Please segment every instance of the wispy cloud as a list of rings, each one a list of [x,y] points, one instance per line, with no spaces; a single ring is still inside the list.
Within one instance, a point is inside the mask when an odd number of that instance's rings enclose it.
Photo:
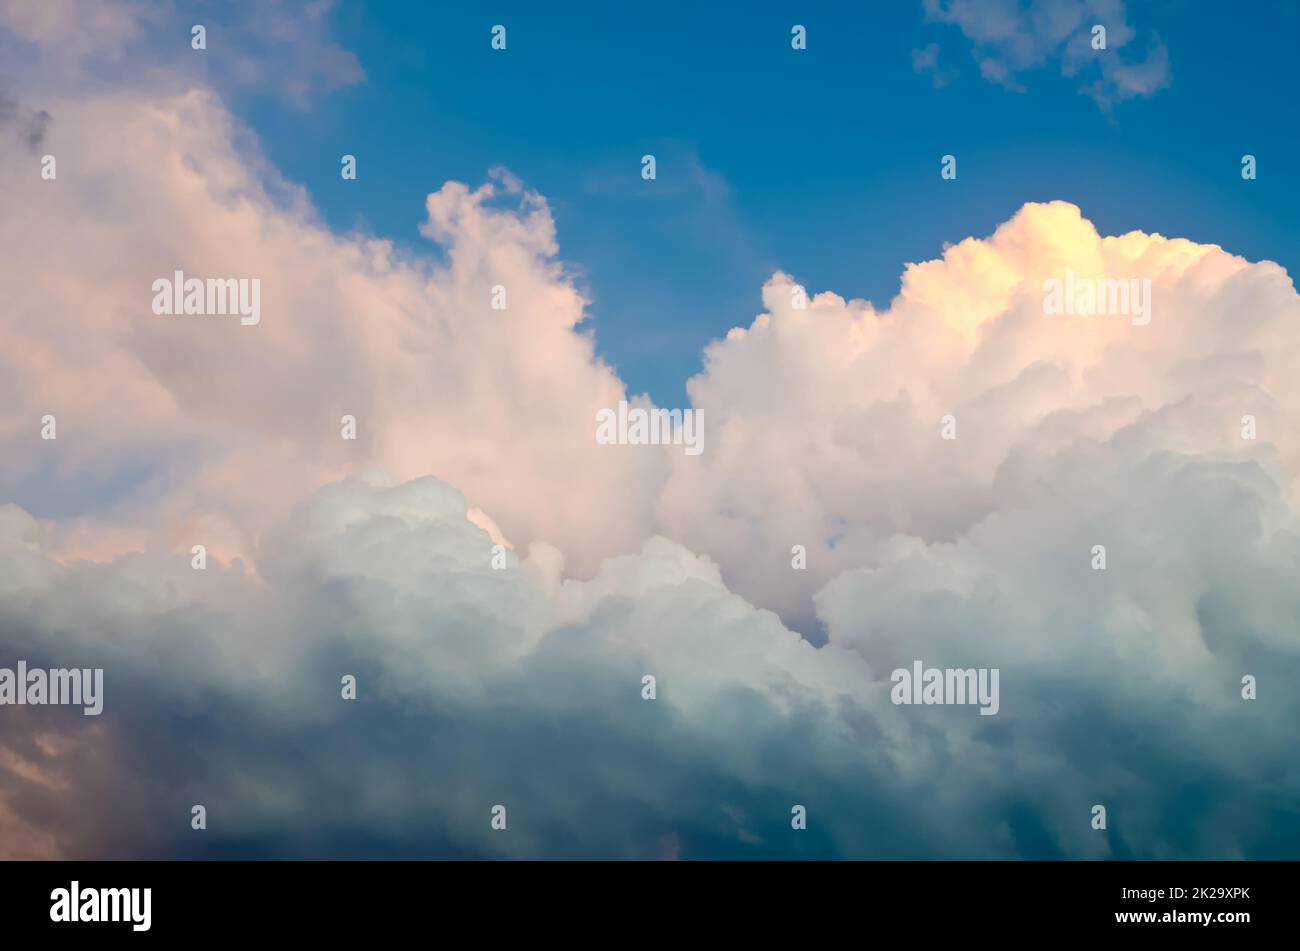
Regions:
[[[940,47],[938,43],[932,42],[922,48],[913,50],[911,55],[913,68],[916,72],[930,75],[932,81],[935,88],[942,88],[955,79],[957,75],[956,71],[942,68],[939,63]]]
[[[1107,112],[1114,104],[1131,98],[1149,96],[1170,83],[1169,51],[1154,35],[1148,39],[1143,50],[1136,50],[1137,31],[1129,24],[1123,0],[923,0],[927,20],[957,26],[972,45],[973,55],[983,78],[1015,91],[1026,91],[1024,75],[1057,60],[1062,75],[1080,77],[1081,91],[1093,98]],[[1105,27],[1106,49],[1092,48],[1094,26]],[[936,58],[927,49],[921,56],[923,66]]]

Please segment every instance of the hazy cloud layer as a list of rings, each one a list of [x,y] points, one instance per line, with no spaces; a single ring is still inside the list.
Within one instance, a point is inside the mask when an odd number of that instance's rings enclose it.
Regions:
[[[96,86],[127,87],[152,95],[164,89],[177,93],[198,82],[237,94],[273,96],[298,109],[309,109],[322,95],[364,81],[365,73],[355,55],[329,36],[335,0],[296,3],[285,0],[238,0],[234,2],[185,4],[131,0],[0,0],[0,50],[12,76],[30,77],[41,91],[79,91]],[[194,28],[201,25],[204,39],[197,49]]]

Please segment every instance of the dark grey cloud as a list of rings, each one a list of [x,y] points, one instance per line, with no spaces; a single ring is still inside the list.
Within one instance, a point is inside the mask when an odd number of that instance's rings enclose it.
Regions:
[[[48,111],[40,110],[32,114],[26,124],[25,133],[27,142],[33,150],[38,149],[44,141],[46,133],[53,119]]]
[[[21,136],[31,150],[38,150],[44,142],[47,131],[54,119],[47,110],[32,110],[22,107],[18,100],[8,96],[0,89],[0,127],[6,127],[15,124],[19,126]]]
[[[0,819],[7,842],[55,842],[58,854],[83,857],[1189,857],[1297,857],[1291,742],[1298,706],[1285,687],[1299,672],[1296,637],[1275,622],[1300,616],[1300,553],[1286,507],[1266,473],[1207,460],[1154,457],[1122,473],[1096,510],[1077,505],[1065,522],[1111,513],[1131,522],[1111,557],[1122,563],[1125,540],[1145,538],[1172,515],[1234,502],[1234,517],[1218,511],[1219,549],[1163,576],[1195,593],[1201,644],[1182,644],[1184,632],[1141,623],[1140,611],[1180,608],[1179,598],[1135,599],[1142,582],[1119,564],[1101,580],[1033,568],[1074,545],[1073,528],[1023,535],[1011,519],[952,547],[916,545],[873,570],[843,575],[819,600],[833,643],[815,649],[720,585],[715,566],[660,538],[636,555],[608,561],[590,582],[559,581],[530,560],[492,571],[489,538],[466,521],[460,493],[430,478],[401,486],[355,479],[319,491],[263,543],[255,574],[217,563],[198,573],[182,557],[124,556],[109,564],[56,565],[40,552],[35,524],[11,505],[0,520],[0,639],[8,659],[106,668],[105,714],[96,719],[56,708],[0,708]],[[1002,713],[985,719],[968,707],[899,708],[889,702],[886,658],[1002,666]],[[1238,698],[1236,671],[1260,672],[1260,700]],[[1092,803],[1108,805],[1108,833],[1087,827]],[[191,804],[208,807],[208,831],[189,829]],[[340,699],[341,674],[358,676],[359,700]],[[506,804],[509,830],[491,831],[489,809]],[[808,832],[789,828],[792,805],[808,807]],[[643,674],[658,676],[658,700],[640,699]],[[971,585],[954,592],[950,579],[973,565]],[[1171,539],[1184,543],[1204,520],[1190,519]]]

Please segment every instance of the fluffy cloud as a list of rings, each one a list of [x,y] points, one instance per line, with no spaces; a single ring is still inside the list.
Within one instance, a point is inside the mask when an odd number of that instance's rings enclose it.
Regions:
[[[1056,493],[1038,488],[1043,504],[993,520],[952,546],[897,537],[875,567],[842,574],[819,598],[832,643],[817,649],[724,587],[714,564],[661,537],[604,564],[589,582],[563,578],[544,546],[499,572],[489,567],[490,538],[467,521],[464,496],[431,477],[403,484],[372,475],[323,487],[268,536],[255,564],[191,569],[186,558],[135,554],[104,563],[59,564],[42,550],[38,523],[11,505],[0,512],[0,623],[9,649],[34,663],[105,667],[105,713],[96,720],[53,708],[9,708],[0,731],[1,822],[10,851],[71,856],[658,856],[1006,856],[1251,856],[1295,854],[1296,837],[1276,833],[1298,790],[1290,752],[1297,701],[1281,687],[1297,674],[1297,643],[1277,626],[1300,610],[1300,539],[1274,484],[1255,467],[1164,458],[1119,480],[1092,505],[1061,511]],[[898,708],[888,701],[888,665],[917,657],[935,665],[1001,665],[1002,713],[983,719],[972,707]],[[1095,509],[1124,518],[1105,575],[1068,564],[1070,547],[1088,539]],[[1211,533],[1184,513],[1224,505],[1238,513]],[[1238,700],[1235,678],[1244,669],[1262,674],[1260,701]],[[1094,801],[1108,805],[1114,831],[1101,837],[1086,825]],[[807,837],[788,828],[791,806],[806,805],[813,820]],[[510,810],[507,833],[490,831],[487,811],[498,802]],[[192,803],[206,805],[210,829],[196,834],[187,826]],[[359,700],[340,700],[339,679],[357,675]],[[1124,559],[1159,559],[1159,573],[1126,570]],[[642,700],[641,677],[657,677],[658,699]],[[1081,460],[1060,459],[1063,488]],[[1059,521],[1044,533],[1043,508]]]
[[[836,573],[868,561],[899,532],[933,542],[949,542],[1017,500],[1003,491],[1006,469],[1029,450],[1145,435],[1144,451],[1221,452],[1265,464],[1290,494],[1300,473],[1300,395],[1292,369],[1299,359],[1300,301],[1286,272],[1270,262],[1252,264],[1212,246],[1139,233],[1102,238],[1074,205],[1058,203],[1028,205],[987,240],[971,238],[947,249],[941,259],[907,267],[899,296],[884,313],[826,292],[796,310],[793,278],[779,273],[763,289],[767,312],[706,349],[704,371],[690,382],[691,398],[709,421],[709,450],[697,459],[679,459],[658,502],[663,531],[721,562],[736,590],[807,626],[806,600]],[[1045,314],[1044,283],[1068,274],[1150,279],[1151,321],[1143,326],[1123,316]],[[807,572],[790,571],[790,549],[800,543],[810,552]],[[1263,435],[1254,443],[1241,439],[1242,416],[1255,415]],[[941,418],[955,416],[958,439],[940,440]]]
[[[849,766],[866,776],[866,740],[858,708],[880,700],[879,688],[863,693],[862,663],[814,649],[719,584],[716,567],[663,539],[650,539],[639,554],[607,562],[591,582],[562,581],[542,550],[502,572],[489,567],[489,538],[468,522],[461,494],[430,477],[400,486],[379,478],[356,479],[322,489],[269,537],[255,574],[232,567],[193,572],[184,558],[125,557],[108,564],[55,565],[40,552],[35,522],[10,506],[3,517],[4,617],[9,646],[34,660],[76,654],[106,670],[116,709],[88,727],[72,716],[44,721],[57,743],[38,743],[32,723],[5,718],[6,808],[23,823],[10,841],[33,840],[57,814],[59,854],[299,854],[354,849],[387,854],[654,854],[669,836],[694,853],[784,825],[791,802],[755,810],[758,786]],[[492,837],[486,810],[499,801],[512,809],[512,834]],[[194,838],[187,825],[190,802],[208,806],[213,834]],[[357,674],[361,698],[353,705],[338,698],[341,673]],[[769,755],[789,751],[785,778],[766,777]],[[660,677],[660,700],[641,700],[641,676]],[[117,821],[101,821],[108,803]]]
[[[280,179],[210,87],[171,79],[154,94],[111,83],[92,93],[62,81],[17,87],[0,102],[0,283],[9,291],[0,333],[0,490],[0,513],[0,644],[9,659],[106,668],[105,715],[7,706],[0,720],[0,839],[8,855],[719,855],[1296,857],[1294,734],[1300,561],[1295,503],[1300,473],[1300,299],[1284,270],[1207,245],[1140,232],[1104,237],[1069,203],[1027,204],[988,238],[969,238],[906,270],[899,296],[884,310],[825,291],[797,310],[794,277],[777,272],[763,288],[763,314],[710,346],[688,392],[704,419],[706,452],[595,444],[595,413],[629,395],[583,331],[585,301],[564,267],[547,202],[503,170],[479,187],[449,181],[428,196],[422,228],[432,253],[407,257],[379,238],[331,233],[300,189]],[[1003,670],[1000,714],[890,704],[889,672],[912,661]],[[178,269],[195,276],[261,278],[262,323],[153,316],[151,282]],[[1043,283],[1069,275],[1150,280],[1151,319],[1046,313]],[[129,15],[83,53],[88,64],[132,42]],[[43,183],[27,119],[44,114],[40,148],[59,156],[59,179]],[[22,44],[40,43],[50,26],[0,7]],[[490,833],[487,809],[508,804],[510,833]],[[1087,826],[1095,802],[1112,810],[1108,835]],[[209,832],[189,831],[190,804],[209,807]],[[359,676],[360,700],[339,699],[341,674]],[[808,833],[789,830],[792,804],[809,807]],[[507,571],[491,569],[495,541],[514,549]],[[207,572],[188,567],[194,543],[213,552]],[[1242,675],[1260,676],[1259,700],[1240,699]],[[340,439],[341,415],[357,416],[359,440]],[[58,417],[58,440],[40,439],[42,415]],[[643,675],[658,677],[658,700],[640,699]],[[807,547],[807,570],[791,570],[791,546]],[[1095,544],[1107,546],[1107,571],[1089,566]],[[490,308],[495,284],[507,287],[507,310]],[[957,439],[939,438],[943,416],[956,417]],[[1241,438],[1244,415],[1255,417],[1259,439]]]
[[[504,174],[476,190],[453,182],[429,196],[424,234],[444,245],[445,262],[402,259],[385,240],[330,234],[300,191],[274,178],[210,92],[194,91],[151,102],[129,95],[54,102],[50,149],[60,160],[58,180],[41,184],[36,158],[12,135],[0,147],[9,174],[0,185],[8,213],[0,224],[3,283],[16,289],[0,332],[5,400],[0,436],[16,450],[0,460],[0,486],[39,513],[62,516],[71,552],[94,554],[105,527],[129,533],[132,544],[188,545],[196,533],[222,551],[248,553],[257,533],[310,489],[351,468],[380,464],[403,478],[433,472],[474,490],[474,499],[512,539],[546,538],[583,564],[645,533],[656,466],[636,454],[605,451],[594,443],[595,413],[626,396],[619,380],[594,358],[591,339],[577,330],[584,301],[557,263],[554,227],[544,202]],[[150,311],[152,281],[178,270],[201,277],[260,277],[263,320],[252,328],[221,320],[157,317]],[[41,441],[39,420],[48,413],[58,418],[59,442]],[[499,283],[509,291],[506,311],[491,309],[491,288]],[[356,443],[339,438],[344,414],[358,419]]]
[[[403,479],[433,473],[460,487],[510,544],[551,543],[580,577],[657,531],[712,556],[737,591],[816,637],[810,596],[839,571],[861,564],[896,531],[946,541],[987,514],[996,469],[1017,445],[1069,427],[1098,439],[1150,412],[1186,412],[1190,445],[1277,453],[1295,478],[1295,289],[1277,265],[1246,262],[1214,247],[1138,233],[1104,239],[1070,204],[1029,205],[988,239],[970,239],[907,271],[900,296],[885,312],[825,292],[805,312],[792,309],[791,277],[776,274],[763,291],[767,312],[710,347],[689,392],[705,418],[706,454],[594,444],[594,414],[627,395],[581,330],[585,303],[560,264],[553,222],[544,201],[504,172],[477,189],[450,182],[429,196],[422,233],[444,250],[441,260],[402,257],[385,240],[329,232],[300,191],[279,179],[210,91],[144,100],[133,92],[38,103],[56,115],[47,146],[62,158],[59,181],[39,184],[36,157],[18,135],[0,136],[6,168],[3,278],[15,290],[3,325],[0,436],[16,449],[0,460],[0,494],[51,520],[66,553],[105,557],[126,547],[187,550],[197,536],[221,554],[250,556],[260,532],[318,484],[375,464]],[[189,275],[262,277],[263,321],[257,326],[152,315],[150,283],[180,268]],[[1042,281],[1071,273],[1152,279],[1153,323],[1138,327],[1118,318],[1044,315]],[[1237,434],[1244,413],[1259,418],[1263,440],[1244,445]],[[801,543],[812,553],[807,573],[790,571],[790,548]],[[958,442],[936,440],[940,416],[958,416]],[[40,440],[40,418],[58,417],[60,441]],[[338,438],[343,414],[358,418],[357,442]],[[490,309],[495,284],[508,290],[507,310]]]

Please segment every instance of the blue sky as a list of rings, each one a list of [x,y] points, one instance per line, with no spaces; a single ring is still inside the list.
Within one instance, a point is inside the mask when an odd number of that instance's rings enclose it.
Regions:
[[[956,26],[928,19],[920,0],[862,5],[852,11],[827,3],[746,3],[744,12],[695,4],[571,4],[557,17],[529,5],[342,4],[333,15],[334,36],[357,56],[367,78],[299,109],[281,99],[245,95],[237,105],[282,173],[306,186],[332,227],[373,232],[427,254],[433,250],[417,233],[425,195],[450,178],[478,184],[493,165],[504,165],[547,198],[556,217],[561,257],[590,292],[598,349],[636,392],[647,391],[662,404],[680,404],[704,344],[760,312],[760,284],[781,267],[811,288],[871,299],[882,309],[896,292],[903,264],[940,255],[944,242],[988,233],[1026,201],[1061,198],[1076,202],[1104,234],[1140,229],[1216,243],[1250,259],[1276,259],[1294,274],[1300,242],[1300,194],[1286,165],[1296,153],[1294,39],[1300,31],[1296,4],[1259,4],[1247,15],[1212,4],[1157,2],[1130,5],[1126,17],[1137,33],[1129,54],[1161,42],[1168,48],[1169,76],[1164,89],[1102,109],[1053,58],[1018,75],[1019,92],[981,78],[969,39]],[[913,68],[912,51],[937,43],[945,86]],[[941,181],[938,161],[945,152],[958,156],[958,180]],[[359,179],[342,182],[337,156],[358,155]],[[1248,151],[1259,158],[1259,179],[1243,182],[1239,157]],[[639,159],[646,152],[658,157],[658,181],[641,181]],[[500,22],[509,30],[505,53],[490,50],[490,28]],[[790,27],[807,26],[808,50],[791,50]]]

